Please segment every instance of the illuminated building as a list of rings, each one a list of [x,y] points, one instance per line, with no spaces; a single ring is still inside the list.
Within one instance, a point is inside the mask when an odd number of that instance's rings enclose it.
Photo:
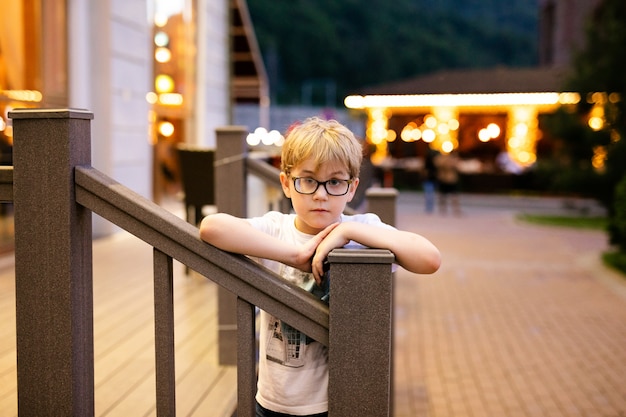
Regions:
[[[447,153],[456,150],[467,159],[473,160],[475,172],[491,172],[495,170],[497,156],[504,151],[521,170],[536,162],[536,146],[542,135],[538,120],[540,114],[553,112],[559,105],[576,103],[580,100],[576,93],[558,92],[565,72],[555,69],[511,69],[497,68],[486,70],[445,71],[418,78],[366,89],[363,94],[350,96],[345,99],[346,107],[368,113],[366,136],[373,149],[371,157],[374,164],[381,164],[390,158],[400,160],[406,158],[423,157],[428,148]]]

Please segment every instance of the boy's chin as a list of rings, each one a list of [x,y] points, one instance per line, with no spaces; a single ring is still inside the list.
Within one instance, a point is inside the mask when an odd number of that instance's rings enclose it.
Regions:
[[[334,222],[306,222],[302,221],[297,226],[300,231],[309,234],[316,234],[320,232],[333,223]]]

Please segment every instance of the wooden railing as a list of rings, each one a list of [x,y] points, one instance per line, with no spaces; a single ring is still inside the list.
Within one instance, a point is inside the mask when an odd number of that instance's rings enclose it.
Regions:
[[[11,111],[14,131],[14,167],[0,170],[0,200],[15,202],[15,255],[18,403],[19,416],[94,416],[94,354],[92,258],[92,212],[97,214],[142,239],[154,248],[156,387],[155,398],[158,416],[174,416],[176,408],[173,301],[173,258],[211,280],[235,297],[238,381],[238,416],[253,416],[255,387],[255,305],[284,320],[329,347],[329,415],[389,416],[391,403],[392,253],[382,250],[335,250],[330,254],[331,274],[343,277],[330,282],[333,299],[330,307],[243,256],[227,253],[201,241],[195,227],[91,167],[90,112],[76,110],[35,110]],[[242,135],[241,129],[226,129],[227,146],[219,142],[216,157],[216,184],[228,179],[229,187],[245,186],[245,154],[236,150],[233,157],[219,155]],[[218,186],[216,190],[217,206],[232,208],[241,203],[228,194],[224,195]]]

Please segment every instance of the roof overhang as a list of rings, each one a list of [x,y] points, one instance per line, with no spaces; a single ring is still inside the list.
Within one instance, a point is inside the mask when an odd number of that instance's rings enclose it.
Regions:
[[[498,67],[492,69],[458,70],[442,71],[415,78],[362,89],[362,93],[346,97],[344,104],[351,109],[369,109],[384,108],[404,111],[437,107],[453,107],[461,109],[482,109],[518,106],[552,107],[562,104],[570,104],[578,102],[580,98],[577,93],[561,93],[567,74],[566,70],[555,68],[506,68]]]

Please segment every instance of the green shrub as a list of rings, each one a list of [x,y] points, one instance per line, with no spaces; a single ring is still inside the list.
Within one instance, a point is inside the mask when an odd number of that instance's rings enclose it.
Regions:
[[[612,215],[609,220],[609,232],[610,242],[618,247],[620,251],[626,253],[626,174],[616,186],[615,189]]]
[[[622,273],[626,279],[626,252],[618,251],[610,251],[604,253],[602,257],[605,264],[610,267]]]

